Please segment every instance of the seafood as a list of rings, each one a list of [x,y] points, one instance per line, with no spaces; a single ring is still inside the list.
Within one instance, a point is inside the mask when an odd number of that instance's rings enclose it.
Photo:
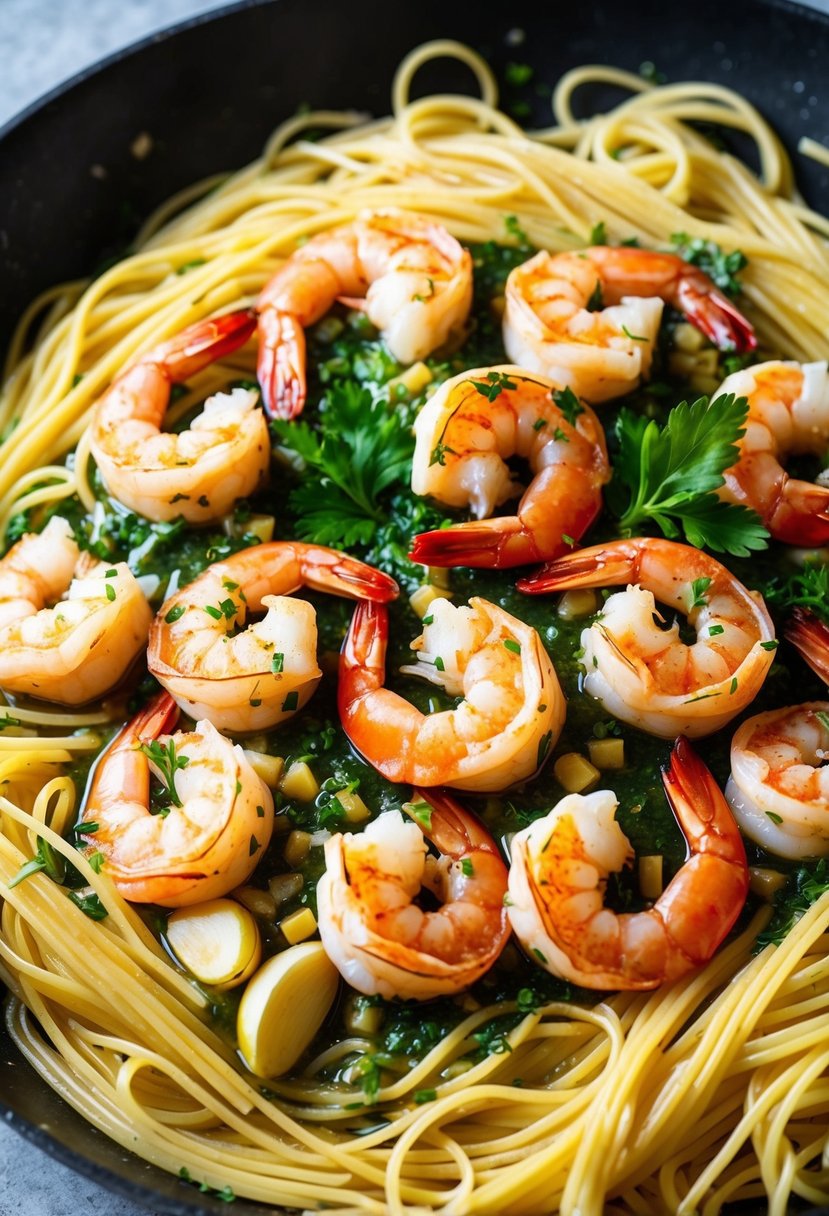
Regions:
[[[689,857],[649,910],[618,914],[602,904],[609,874],[620,870],[633,859],[632,847],[614,818],[618,800],[610,790],[568,795],[546,816],[515,835],[512,839],[508,913],[513,929],[530,956],[554,974],[589,988],[641,990],[673,981],[709,959],[731,929],[745,903],[749,876],[744,846],[726,801],[711,774],[684,739],[678,738],[663,779],[666,795],[688,845]]]
[[[94,772],[78,830],[89,848],[103,855],[104,871],[127,901],[177,907],[219,897],[246,881],[270,842],[273,825],[273,801],[269,789],[251,767],[242,749],[225,738],[207,721],[198,722],[193,732],[165,733],[175,727],[179,711],[170,695],[162,692],[132,719],[101,756]],[[150,775],[161,780],[166,804],[160,814],[150,810]]]
[[[418,535],[413,542],[411,559],[426,564],[501,568],[550,559],[569,549],[584,533],[602,509],[601,488],[610,478],[604,431],[595,414],[568,394],[566,414],[557,402],[557,385],[543,376],[528,376],[522,369],[508,365],[465,372],[446,382],[421,410],[415,423],[416,443],[412,472],[412,490],[454,507],[470,507],[479,520]],[[533,477],[525,492],[506,462],[515,455],[527,459]],[[516,515],[490,518],[497,506],[521,493]]]
[[[784,632],[786,639],[794,645],[804,660],[825,683],[829,686],[829,626],[815,615],[811,610],[796,606],[792,612]]]
[[[631,392],[649,373],[664,302],[677,309],[721,349],[752,350],[757,345],[751,325],[705,273],[676,255],[628,247],[591,246],[585,249],[553,255],[543,251],[512,271],[507,280],[503,332],[505,350],[512,361],[530,371],[544,373],[594,404]]]
[[[266,475],[270,459],[270,443],[265,415],[256,407],[257,393],[243,388],[211,396],[187,429],[178,434],[160,431],[173,383],[179,383],[243,345],[255,329],[255,317],[249,310],[242,310],[194,324],[142,356],[116,379],[95,407],[91,427],[91,451],[108,492],[129,509],[157,522],[181,517],[194,524],[205,524],[226,514],[238,499],[253,492]]]
[[[247,732],[270,728],[291,716],[309,700],[322,674],[317,662],[316,612],[311,604],[290,594],[303,587],[355,599],[363,597],[387,601],[397,596],[397,584],[388,576],[336,550],[298,542],[270,542],[246,549],[209,567],[191,583],[165,600],[151,627],[148,651],[148,669],[192,717],[207,719],[222,731]],[[246,626],[247,616],[264,612],[264,618]]]
[[[781,463],[790,455],[810,454],[824,457],[829,443],[829,375],[826,361],[807,364],[771,361],[738,371],[725,379],[716,396],[731,394],[748,399],[749,409],[744,435],[739,442],[740,458],[725,474],[725,484],[719,493],[724,500],[743,504],[756,511],[774,539],[805,547],[829,543],[829,487],[789,477]]]
[[[463,698],[456,708],[425,715],[402,696],[384,687],[388,621],[386,610],[376,603],[358,603],[340,659],[338,703],[342,726],[355,748],[388,780],[426,786],[446,785],[467,790],[500,791],[538,771],[553,747],[564,723],[565,703],[555,670],[535,629],[477,596],[466,606],[455,606],[445,599],[433,600],[421,634],[412,645],[418,661],[400,671],[432,681],[451,696]]]
[[[479,820],[448,795],[415,789],[412,803],[405,806],[410,822],[399,811],[386,811],[358,834],[336,834],[325,843],[326,870],[317,887],[320,935],[327,954],[351,987],[362,993],[421,1000],[457,992],[478,980],[498,958],[510,933],[504,899],[507,889],[507,869],[494,841]],[[436,911],[424,911],[413,902],[424,886],[442,903]],[[439,850],[440,858],[429,855],[424,836]]]
[[[25,534],[0,561],[0,689],[66,705],[80,705],[102,695],[117,684],[145,645],[153,614],[137,581],[125,563],[98,562],[81,557],[68,522],[55,515],[40,534]]]
[[[750,837],[771,852],[792,859],[829,854],[829,768],[823,766],[829,757],[829,702],[810,702],[758,714],[741,724],[734,736],[731,747],[731,774],[725,793],[740,827]]]
[[[412,364],[441,346],[465,324],[472,300],[472,258],[442,225],[417,215],[390,209],[361,212],[354,221],[321,233],[296,250],[264,287],[258,299],[259,323],[258,377],[267,411],[273,416],[292,418],[302,411],[306,396],[304,329],[320,319],[338,300],[364,310],[373,324],[382,332],[390,352],[401,364]]]
[[[655,538],[635,538],[597,546],[561,557],[518,585],[521,590],[533,594],[577,588],[628,584],[625,590],[609,596],[596,619],[582,633],[584,689],[617,718],[657,736],[673,738],[682,733],[696,738],[720,729],[755,698],[766,677],[777,645],[772,622],[761,596],[747,589],[716,559],[690,546]],[[697,636],[690,645],[682,640],[676,618],[669,626],[656,603],[683,614]]]

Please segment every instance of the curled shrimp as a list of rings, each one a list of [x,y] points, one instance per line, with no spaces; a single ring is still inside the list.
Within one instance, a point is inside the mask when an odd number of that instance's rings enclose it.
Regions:
[[[804,660],[825,683],[829,686],[829,626],[810,610],[797,606],[792,612],[789,622],[785,629],[785,636],[796,648]]]
[[[751,325],[705,273],[676,255],[628,247],[594,246],[581,250],[553,255],[543,251],[511,272],[506,282],[503,333],[505,349],[512,361],[530,371],[544,373],[595,404],[631,392],[649,373],[664,303],[672,305],[721,349],[753,350],[757,344]]]
[[[772,622],[761,596],[747,589],[716,559],[690,546],[654,537],[615,541],[563,556],[519,584],[520,590],[533,594],[582,587],[604,587],[628,583],[626,590],[609,596],[596,619],[582,633],[584,688],[615,717],[652,734],[670,739],[682,734],[699,738],[721,728],[755,698],[765,680],[777,645]],[[676,619],[668,626],[656,603],[685,615],[697,638],[689,644],[682,640]]]
[[[321,233],[296,250],[264,287],[259,297],[259,348],[258,377],[267,411],[272,416],[291,419],[302,411],[306,396],[304,329],[320,319],[339,299],[353,307],[363,307],[369,319],[381,331],[394,358],[406,365],[424,358],[464,326],[472,301],[472,264],[470,255],[441,224],[401,210],[362,211],[352,222]]]
[[[425,715],[402,696],[384,687],[388,621],[386,610],[377,604],[361,603],[356,608],[340,660],[338,704],[342,726],[353,745],[387,780],[424,786],[444,785],[478,791],[499,791],[537,772],[556,742],[564,722],[565,703],[555,670],[535,629],[481,598],[472,598],[468,607],[454,606],[446,599],[433,600],[421,634],[412,645],[418,661],[401,672],[424,678],[463,699],[455,709]]]
[[[726,378],[716,395],[730,394],[747,398],[749,407],[744,434],[739,443],[740,458],[725,474],[725,484],[719,492],[723,499],[748,506],[756,512],[775,539],[804,547],[829,544],[829,485],[819,485],[789,477],[782,463],[788,456],[802,454],[824,456],[829,440],[829,378],[826,361],[801,365],[795,362],[771,361],[739,371]]]
[[[199,722],[192,732],[165,733],[175,727],[179,712],[170,694],[161,693],[127,724],[99,759],[91,782],[79,830],[88,824],[85,842],[104,857],[104,870],[127,901],[177,907],[219,897],[246,881],[270,842],[273,825],[273,801],[269,789],[250,766],[242,748],[226,739],[207,721]],[[150,774],[161,780],[167,804],[159,814],[150,810]]]
[[[407,822],[399,811],[386,811],[358,834],[334,835],[325,844],[326,869],[317,886],[320,936],[327,954],[347,982],[361,993],[420,1000],[455,993],[471,985],[494,964],[511,933],[503,900],[507,889],[507,869],[491,836],[477,819],[446,794],[415,789],[413,803],[403,806],[413,821]],[[435,911],[423,911],[414,901],[422,888],[428,889],[443,905]],[[424,837],[440,852],[437,859],[428,853]]]
[[[742,723],[734,736],[731,747],[731,776],[724,791],[742,831],[770,852],[792,859],[829,854],[829,768],[825,767],[829,754],[829,702],[810,702],[759,714]]]
[[[690,856],[649,910],[619,914],[603,906],[608,874],[620,871],[633,857],[631,846],[614,817],[618,802],[612,791],[568,795],[546,816],[512,838],[508,912],[513,929],[530,956],[550,972],[588,988],[643,990],[673,981],[709,960],[735,923],[746,899],[749,875],[744,846],[726,800],[707,768],[684,739],[678,738],[663,780],[667,798],[686,840]]]
[[[79,705],[99,697],[117,684],[145,645],[153,614],[139,585],[126,564],[97,562],[81,556],[67,521],[55,515],[40,534],[25,534],[0,561],[0,686],[6,691],[67,705]]]
[[[543,376],[529,376],[519,368],[508,365],[465,372],[444,383],[419,413],[415,424],[416,444],[412,469],[412,489],[418,495],[429,495],[452,507],[470,507],[481,522],[466,523],[415,536],[411,556],[414,561],[437,566],[509,567],[553,558],[577,542],[602,510],[601,488],[610,478],[604,431],[593,411],[576,401],[569,418],[556,402],[556,384]],[[513,455],[527,459],[533,476],[513,516],[490,517],[497,506],[523,491],[506,462]]]
[[[181,516],[193,524],[212,522],[227,513],[238,499],[253,492],[265,476],[270,461],[270,443],[264,414],[256,407],[256,392],[240,389],[214,395],[204,403],[203,410],[180,435],[160,430],[169,401],[171,387],[240,347],[252,335],[256,322],[252,312],[244,310],[194,324],[144,355],[117,378],[95,407],[91,427],[91,451],[108,492],[131,510],[158,522]]]
[[[317,660],[316,612],[311,604],[290,594],[303,586],[348,598],[394,599],[398,586],[389,576],[338,551],[301,542],[272,542],[251,547],[208,567],[199,577],[165,601],[151,626],[148,651],[148,668],[190,716],[208,719],[215,727],[232,732],[250,732],[278,725],[307,703],[322,676]],[[248,615],[265,612],[262,619],[246,625]]]

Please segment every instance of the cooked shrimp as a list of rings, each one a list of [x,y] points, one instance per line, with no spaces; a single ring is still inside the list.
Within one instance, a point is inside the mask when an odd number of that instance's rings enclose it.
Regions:
[[[304,329],[322,317],[338,300],[364,309],[369,319],[382,332],[389,350],[400,363],[410,364],[429,355],[465,324],[472,302],[472,264],[470,255],[441,224],[406,212],[390,209],[363,212],[352,222],[321,233],[296,250],[263,288],[259,298],[259,351],[258,376],[268,414],[291,419],[302,411],[306,396]]]
[[[609,596],[596,620],[582,632],[584,689],[617,718],[657,736],[673,738],[682,733],[696,738],[720,729],[755,698],[768,672],[777,645],[771,620],[760,594],[748,590],[716,559],[690,546],[653,537],[611,542],[561,557],[518,585],[521,590],[533,594],[576,588],[629,584],[626,590]],[[697,638],[688,645],[682,640],[676,618],[669,626],[657,607],[657,602],[685,615]]]
[[[450,506],[470,507],[480,520],[415,536],[411,556],[414,561],[440,566],[507,567],[550,559],[572,547],[601,512],[601,488],[610,478],[604,431],[593,411],[575,401],[568,417],[556,402],[556,385],[542,376],[531,377],[518,368],[508,365],[465,372],[444,383],[419,413],[415,424],[416,444],[412,470],[412,489],[418,495],[429,495]],[[489,517],[500,504],[522,492],[506,461],[513,456],[525,457],[534,475],[513,516]]]
[[[403,806],[414,822],[407,822],[399,811],[386,811],[358,834],[333,835],[325,844],[326,870],[317,886],[320,936],[329,958],[352,987],[365,994],[422,1000],[458,992],[478,980],[497,960],[510,934],[504,899],[507,889],[507,869],[491,836],[474,816],[445,794],[414,790],[415,803]],[[424,886],[443,905],[435,911],[423,911],[414,901]],[[429,855],[424,837],[435,845],[441,857]]]
[[[771,852],[792,859],[829,854],[829,766],[829,702],[810,702],[755,715],[743,723],[734,735],[731,747],[731,774],[725,793],[737,820],[744,833]]]
[[[208,567],[198,578],[166,600],[152,624],[148,650],[148,669],[191,717],[206,718],[220,729],[238,733],[267,729],[289,718],[309,700],[322,674],[317,662],[316,612],[310,603],[290,596],[302,586],[349,598],[394,599],[398,586],[389,576],[336,550],[298,542],[272,542],[249,548]],[[245,627],[248,614],[263,613],[264,618]]]
[[[825,683],[829,686],[829,626],[808,609],[797,607],[792,611],[789,623],[785,630],[785,636],[796,648],[804,660]]]
[[[552,255],[543,251],[512,271],[507,280],[503,333],[505,349],[515,364],[549,376],[594,404],[628,393],[648,376],[663,309],[664,301],[680,311],[718,347],[742,351],[756,348],[753,327],[702,271],[675,255],[628,247],[594,247]]]
[[[744,437],[739,441],[740,459],[725,474],[725,485],[719,492],[722,499],[746,505],[757,512],[774,539],[805,547],[829,544],[829,487],[788,477],[782,463],[789,455],[808,454],[824,457],[829,443],[829,375],[826,361],[801,365],[794,362],[772,361],[742,370],[726,378],[716,395],[732,394],[748,399],[749,408]]]
[[[105,871],[125,900],[176,907],[220,897],[247,880],[270,841],[273,825],[273,801],[269,789],[250,766],[242,748],[222,736],[208,721],[198,722],[193,732],[165,733],[176,725],[179,710],[168,693],[161,693],[122,730],[99,759],[89,790],[79,830],[89,848],[103,854]],[[158,814],[150,809],[150,774],[161,781],[167,803]],[[90,825],[85,835],[82,824]]]
[[[146,643],[153,612],[127,564],[79,560],[79,550],[67,521],[57,516],[51,519],[41,534],[25,534],[0,561],[0,687],[9,692],[68,705],[79,705],[102,695],[117,684]]]
[[[538,771],[558,738],[565,718],[565,701],[552,664],[535,629],[483,599],[472,598],[469,607],[455,606],[445,599],[433,600],[421,635],[412,644],[417,664],[400,670],[440,685],[449,695],[464,698],[455,709],[426,715],[398,694],[384,687],[388,623],[386,611],[377,604],[361,603],[356,608],[340,660],[338,701],[341,724],[354,747],[388,780],[427,786],[445,785],[479,791],[500,791]]]
[[[129,509],[157,522],[183,516],[189,523],[207,523],[225,515],[239,498],[254,492],[267,471],[271,454],[267,425],[254,392],[242,389],[216,394],[204,402],[203,410],[180,435],[160,430],[169,401],[171,387],[240,347],[254,331],[255,317],[248,311],[239,311],[193,325],[147,353],[121,374],[96,406],[91,426],[91,451],[108,492]]]
[[[530,956],[550,972],[588,988],[643,990],[673,981],[709,960],[734,924],[746,900],[749,875],[744,847],[725,798],[706,767],[683,738],[678,739],[662,783],[691,855],[649,910],[618,914],[603,905],[608,876],[632,861],[633,850],[614,817],[618,802],[612,791],[568,795],[546,816],[515,835],[511,843],[508,913],[513,929]]]

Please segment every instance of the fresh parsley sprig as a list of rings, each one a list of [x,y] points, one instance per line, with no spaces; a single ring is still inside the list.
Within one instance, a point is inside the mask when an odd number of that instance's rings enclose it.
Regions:
[[[612,510],[618,515],[621,533],[629,536],[638,534],[648,525],[656,525],[667,538],[684,536],[690,545],[746,557],[749,551],[766,548],[768,535],[757,515],[744,506],[721,502],[714,492],[724,483],[723,473],[738,459],[737,441],[742,437],[748,410],[747,400],[729,395],[711,401],[702,396],[692,404],[683,402],[672,410],[664,427],[627,409],[620,411],[616,429],[619,451],[614,464],[614,480],[607,495]]]
[[[408,482],[414,447],[413,435],[399,413],[390,410],[382,399],[375,399],[369,390],[350,382],[332,384],[323,400],[318,431],[305,421],[275,422],[271,426],[280,443],[300,456],[306,467],[322,475],[318,478],[307,478],[290,493],[289,504],[297,515],[297,533],[301,539],[320,544],[349,546],[370,543],[387,514],[379,499],[390,488]]]
[[[165,794],[173,805],[180,807],[182,803],[175,786],[175,774],[180,769],[184,769],[189,763],[189,756],[178,754],[173,740],[169,739],[166,745],[162,744],[156,740],[140,744],[139,748],[155,766],[160,773],[162,782],[165,787]]]

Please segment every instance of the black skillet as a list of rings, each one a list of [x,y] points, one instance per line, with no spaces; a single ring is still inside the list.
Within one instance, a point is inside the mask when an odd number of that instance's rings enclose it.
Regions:
[[[233,7],[152,38],[59,89],[0,133],[0,348],[4,347],[16,318],[37,292],[59,280],[81,277],[127,246],[140,218],[176,190],[207,175],[237,167],[256,156],[273,127],[304,102],[324,108],[360,108],[377,115],[388,112],[392,72],[406,51],[434,37],[457,37],[483,51],[501,77],[508,60],[532,64],[536,81],[554,82],[565,68],[590,61],[636,69],[649,60],[671,80],[706,79],[735,87],[761,108],[793,151],[801,134],[829,144],[829,17],[780,0],[695,0],[689,4],[652,0],[596,0],[566,4],[559,0],[484,7],[480,0],[422,0],[397,7],[386,0],[268,0]],[[80,1173],[163,1216],[227,1213],[227,1207],[133,1156],[84,1123],[22,1061],[4,1033],[0,1031],[0,1110],[22,1135]],[[797,158],[797,177],[808,201],[822,210],[829,208],[829,170]],[[465,68],[447,64],[424,71],[416,81],[417,90],[468,89],[472,83]],[[549,102],[530,89],[504,92],[504,104],[530,102],[534,123],[549,122]],[[260,1216],[272,1210],[238,1200],[231,1209],[235,1216]],[[133,155],[134,140],[146,131],[153,145],[144,160]]]

